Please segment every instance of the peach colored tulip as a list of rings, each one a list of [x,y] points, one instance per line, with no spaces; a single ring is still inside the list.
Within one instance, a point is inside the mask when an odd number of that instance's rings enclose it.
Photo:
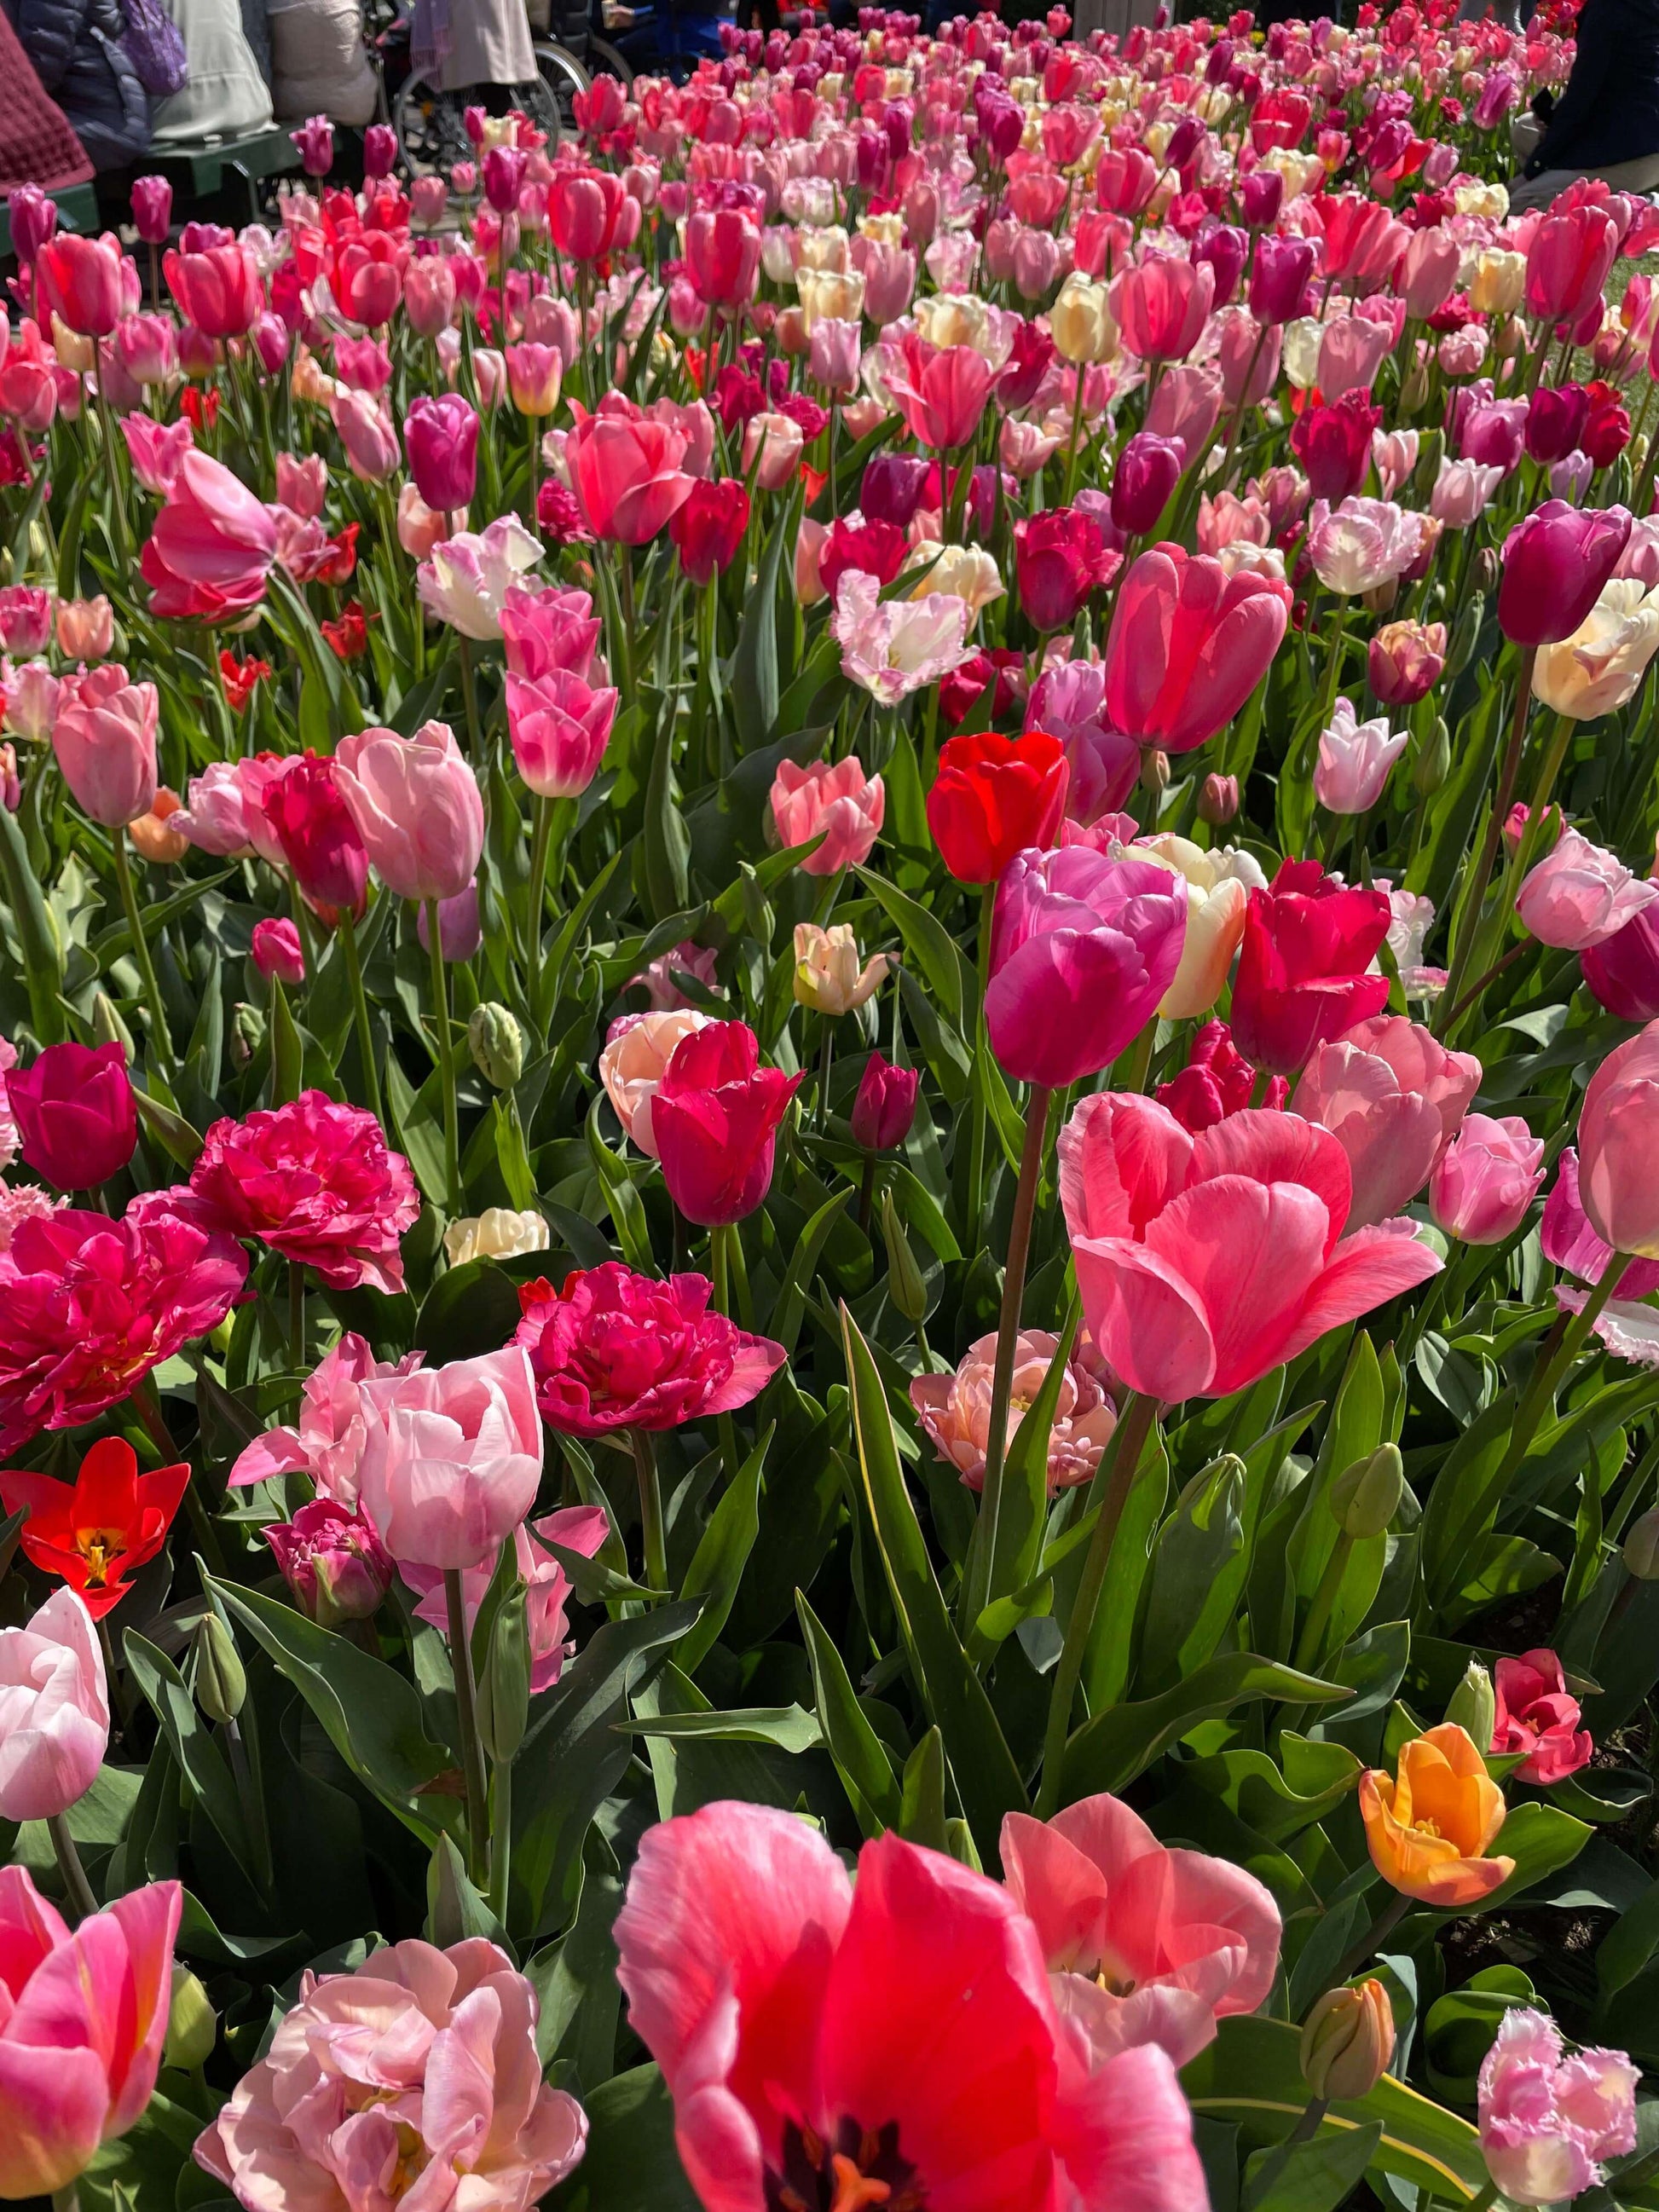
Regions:
[[[708,1023],[711,1017],[693,1008],[684,1008],[621,1017],[611,1027],[599,1063],[599,1078],[626,1136],[638,1151],[652,1159],[659,1157],[652,1127],[652,1103],[667,1066],[682,1038]]]
[[[930,1443],[972,1490],[982,1489],[997,1339],[994,1334],[975,1340],[953,1373],[924,1375],[910,1383],[910,1401]],[[1062,1381],[1048,1448],[1047,1476],[1051,1495],[1091,1480],[1116,1425],[1116,1410],[1095,1373],[1073,1352]],[[1016,1340],[1008,1433],[1011,1438],[1042,1388],[1060,1340],[1049,1331],[1021,1330]]]
[[[1507,1810],[1503,1791],[1488,1776],[1484,1756],[1464,1729],[1454,1723],[1443,1723],[1402,1746],[1395,1778],[1382,1770],[1368,1770],[1359,1778],[1359,1807],[1373,1863],[1392,1887],[1440,1911],[1462,1911],[1488,1896],[1514,1872],[1514,1860],[1487,1853],[1504,1825]]]

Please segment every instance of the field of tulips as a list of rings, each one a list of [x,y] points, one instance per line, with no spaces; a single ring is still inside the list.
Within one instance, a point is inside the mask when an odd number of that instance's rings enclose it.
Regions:
[[[370,130],[362,190],[334,185],[325,125],[267,227],[175,226],[166,184],[141,179],[124,236],[74,237],[21,191],[0,409],[0,2197],[112,2212],[1491,2212],[1494,2204],[1659,2208],[1659,518],[1654,507],[1659,207],[1591,184],[1511,214],[1509,121],[1571,66],[1571,12],[1508,28],[1367,2],[1355,27],[1203,21],[1074,41],[1066,15],[736,33],[689,83],[596,82],[563,143],[471,111],[477,161],[408,178],[390,131]]]

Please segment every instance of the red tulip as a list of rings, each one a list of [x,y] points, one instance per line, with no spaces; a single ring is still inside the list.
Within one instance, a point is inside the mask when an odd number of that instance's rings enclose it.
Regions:
[[[1312,203],[1324,228],[1324,274],[1342,283],[1356,296],[1376,291],[1389,282],[1410,235],[1382,202],[1356,194],[1325,194]]]
[[[1121,563],[1121,555],[1115,546],[1109,547],[1099,521],[1080,507],[1048,509],[1015,525],[1017,569],[1020,600],[1033,625],[1042,633],[1069,629],[1080,608],[1097,588],[1109,581]]]
[[[1232,999],[1231,1024],[1239,1051],[1257,1066],[1289,1075],[1301,1069],[1317,1046],[1384,1010],[1389,992],[1387,977],[1365,973],[1387,933],[1392,914],[1387,895],[1376,890],[1341,887],[1313,860],[1285,860],[1267,890],[1251,890]]]
[[[1017,853],[1030,848],[1047,849],[1054,845],[1064,815],[1070,772],[1060,739],[1037,729],[1012,739],[988,732],[960,734],[947,740],[940,750],[937,777],[926,801],[928,826],[948,870],[959,882],[982,884],[999,880]]]
[[[0,1501],[8,1513],[27,1508],[21,1539],[24,1553],[40,1571],[62,1579],[79,1594],[95,1620],[106,1613],[128,1593],[127,1577],[160,1553],[190,1480],[190,1467],[181,1462],[140,1476],[134,1449],[120,1437],[105,1437],[89,1448],[72,1485],[39,1473],[0,1472]]]
[[[620,179],[609,172],[561,165],[556,167],[548,191],[548,210],[550,235],[556,250],[567,258],[584,263],[593,263],[612,249],[629,197]]]
[[[1264,677],[1285,633],[1291,599],[1288,586],[1261,574],[1243,569],[1231,575],[1218,560],[1161,544],[1139,556],[1120,586],[1104,655],[1107,709],[1113,727],[1142,744],[1178,753],[1195,748],[1226,726]]]
[[[1370,465],[1372,433],[1382,421],[1382,409],[1372,405],[1366,392],[1353,389],[1329,405],[1310,406],[1293,423],[1290,438],[1291,448],[1306,472],[1312,498],[1337,504],[1358,490]]]
[[[34,264],[43,322],[49,329],[52,314],[56,313],[70,331],[84,337],[102,337],[112,333],[122,313],[122,252],[112,234],[93,240],[71,234],[59,234],[41,247]]]
[[[715,1022],[687,1034],[676,1047],[653,1101],[652,1128],[670,1196],[684,1218],[708,1228],[732,1223],[751,1213],[763,1201],[772,1180],[775,1133],[802,1078],[759,1065],[759,1042],[752,1029],[739,1022]]]
[[[364,842],[338,786],[333,761],[306,752],[264,791],[262,809],[307,902],[332,923],[343,913],[359,920],[366,909],[368,859]]]
[[[725,478],[715,480],[693,479],[688,497],[669,520],[669,534],[679,555],[682,570],[692,582],[703,586],[730,567],[742,544],[750,515],[750,495],[739,478]]]
[[[1591,203],[1545,214],[1534,230],[1527,253],[1525,304],[1529,315],[1551,323],[1576,321],[1600,296],[1619,249],[1618,228],[1607,210]]]

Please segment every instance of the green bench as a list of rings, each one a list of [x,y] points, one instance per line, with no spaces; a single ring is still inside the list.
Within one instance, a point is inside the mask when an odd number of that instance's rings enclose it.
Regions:
[[[259,216],[258,187],[266,179],[299,170],[301,159],[286,129],[278,126],[262,132],[196,145],[153,149],[143,167],[167,178],[192,212],[202,202],[234,194],[246,198],[245,220],[252,221]]]
[[[98,228],[98,206],[94,185],[89,182],[64,187],[50,195],[58,206],[60,227],[68,232],[94,231]],[[0,203],[0,258],[12,252],[9,200]]]

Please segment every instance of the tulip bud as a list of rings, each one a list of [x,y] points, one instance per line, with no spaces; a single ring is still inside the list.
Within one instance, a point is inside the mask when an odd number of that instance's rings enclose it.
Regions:
[[[1444,672],[1449,680],[1460,674],[1473,654],[1484,619],[1485,594],[1477,591],[1467,599],[1451,636]]]
[[[1414,790],[1421,799],[1431,796],[1445,781],[1450,768],[1450,744],[1449,730],[1443,717],[1436,717],[1431,731],[1418,747],[1410,772]]]
[[[200,1979],[187,1967],[176,1962],[173,1968],[171,2004],[162,2063],[169,2068],[192,2072],[204,2065],[215,2048],[217,2038],[217,2017]]]
[[[119,1042],[131,1066],[136,1059],[136,1049],[131,1034],[120,1012],[105,993],[100,990],[94,994],[93,1017],[95,1045]]]
[[[517,1082],[523,1072],[525,1048],[522,1031],[510,1010],[497,1002],[484,1002],[475,1009],[468,1023],[468,1048],[479,1072],[495,1090],[505,1090]]]
[[[1395,2048],[1395,2025],[1387,1990],[1374,1977],[1355,1987],[1346,1986],[1328,1991],[1314,2006],[1303,2029],[1299,2057],[1303,2074],[1315,2096],[1326,2102],[1354,2100],[1367,2096],[1386,2072]]]
[[[1632,1524],[1625,1539],[1622,1553],[1624,1566],[1632,1577],[1643,1582],[1659,1581],[1659,1507],[1656,1507],[1642,1516]]]
[[[1429,387],[1429,377],[1426,364],[1419,360],[1408,371],[1401,387],[1401,405],[1402,413],[1408,416],[1419,411],[1426,401]]]
[[[507,1763],[515,1756],[526,1731],[530,1690],[531,1660],[525,1583],[520,1577],[503,1596],[492,1631],[489,1656],[478,1683],[477,1716],[480,1735],[493,1763]]]
[[[1170,779],[1170,765],[1168,754],[1158,746],[1146,747],[1142,751],[1139,780],[1142,787],[1148,792],[1160,794],[1168,788]]]
[[[1476,1662],[1471,1662],[1446,1708],[1444,1720],[1460,1725],[1483,1753],[1492,1745],[1496,1720],[1496,1700],[1492,1678],[1486,1667]]]
[[[1498,551],[1493,546],[1485,545],[1479,549],[1471,565],[1471,580],[1475,591],[1484,594],[1491,592],[1498,584],[1502,571]]]
[[[1638,481],[1645,471],[1652,442],[1645,431],[1634,436],[1626,452],[1634,475]]]
[[[1403,1462],[1399,1447],[1391,1442],[1383,1443],[1364,1458],[1353,1462],[1332,1483],[1328,1494],[1328,1507],[1346,1536],[1354,1540],[1382,1534],[1388,1528],[1400,1504],[1404,1487]]]
[[[769,946],[775,932],[775,920],[773,908],[751,866],[745,862],[739,862],[742,902],[745,926],[752,938],[763,947]]]
[[[194,1691],[197,1703],[210,1721],[226,1725],[237,1717],[246,1698],[246,1678],[232,1636],[218,1615],[210,1610],[198,1623],[194,1641],[195,1662]]]
[[[1206,775],[1195,805],[1199,819],[1212,826],[1223,826],[1237,818],[1240,807],[1239,780],[1235,776],[1212,772]]]
[[[914,1323],[924,1319],[927,1307],[927,1289],[904,1229],[895,1207],[890,1189],[883,1188],[881,1224],[889,1261],[888,1293],[892,1304],[903,1317]]]
[[[245,1001],[236,1003],[234,1008],[230,1041],[230,1051],[233,1063],[240,1068],[246,1068],[265,1042],[266,1016],[260,1008]]]

